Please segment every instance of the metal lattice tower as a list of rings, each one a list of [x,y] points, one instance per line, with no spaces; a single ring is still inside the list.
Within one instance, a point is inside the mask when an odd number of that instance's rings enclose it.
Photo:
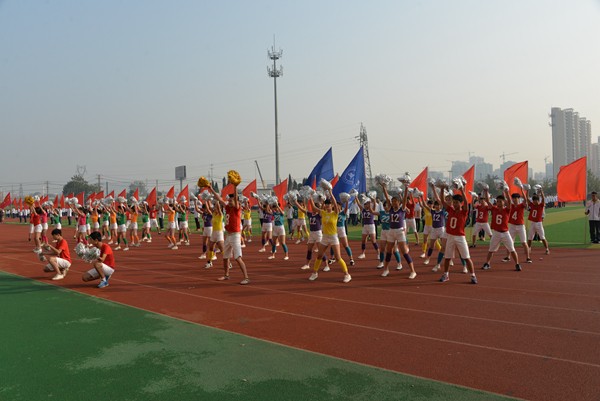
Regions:
[[[268,76],[274,79],[274,100],[275,122],[275,145],[276,167],[276,185],[280,184],[279,159],[279,150],[278,141],[279,137],[278,130],[278,120],[277,97],[277,93],[276,78],[283,76],[283,69],[281,65],[278,69],[276,64],[277,60],[281,58],[283,52],[280,48],[277,52],[275,49],[275,40],[271,50],[268,50],[268,56],[273,62],[273,67],[267,67]]]
[[[365,164],[365,170],[366,176],[368,180],[369,185],[368,186],[369,188],[373,187],[373,179],[370,160],[368,146],[368,140],[367,133],[366,129],[362,123],[361,124],[360,129],[360,133],[358,137],[360,145],[363,146],[363,152]]]

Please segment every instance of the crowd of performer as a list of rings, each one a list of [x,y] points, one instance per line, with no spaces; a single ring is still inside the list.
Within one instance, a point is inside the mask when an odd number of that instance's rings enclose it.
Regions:
[[[469,203],[462,183],[430,182],[430,197],[416,189],[409,188],[410,179],[403,180],[401,187],[391,190],[389,176],[377,177],[383,200],[379,203],[376,191],[366,194],[341,194],[334,196],[330,185],[326,182],[316,191],[307,187],[304,191],[289,191],[284,208],[276,198],[256,195],[261,228],[259,252],[269,253],[268,260],[276,260],[281,249],[281,260],[289,260],[289,243],[306,247],[306,259],[298,262],[300,270],[310,270],[309,280],[316,281],[321,271],[330,271],[333,265],[338,265],[343,273],[342,282],[347,283],[352,280],[351,269],[356,263],[347,235],[347,221],[350,208],[358,208],[362,229],[360,248],[357,259],[376,259],[372,266],[381,270],[380,275],[387,278],[392,270],[408,270],[407,279],[415,279],[418,267],[429,265],[434,257],[433,272],[441,271],[440,282],[447,282],[454,261],[460,264],[470,283],[477,284],[478,280],[470,249],[477,247],[477,238],[489,238],[490,243],[485,261],[481,261],[481,269],[491,269],[494,254],[503,246],[502,262],[513,262],[515,271],[521,271],[524,263],[533,263],[531,243],[536,237],[543,243],[545,255],[550,252],[543,225],[546,198],[541,188],[528,189],[522,184],[520,190],[510,194],[505,182],[497,196],[491,198],[489,188],[485,185],[478,194],[470,193],[473,202]],[[197,230],[202,231],[198,258],[205,259],[204,268],[211,269],[220,252],[223,269],[220,281],[230,280],[230,270],[235,264],[242,273],[242,286],[250,283],[247,267],[242,256],[242,249],[254,239],[258,241],[258,233],[252,233],[252,209],[248,198],[239,197],[236,184],[233,191],[224,198],[208,184],[200,199],[164,199],[153,205],[123,198],[98,200],[81,205],[70,199],[68,209],[76,224],[74,238],[77,255],[91,263],[91,268],[83,274],[83,281],[100,280],[98,288],[107,287],[116,267],[114,254],[118,251],[125,252],[153,241],[153,231],[164,239],[165,247],[173,251],[190,244],[188,214],[193,212]],[[53,272],[52,280],[62,280],[67,274],[72,262],[71,253],[61,226],[62,211],[48,202],[41,204],[34,199],[29,199],[30,223],[29,238],[46,272]],[[464,229],[474,216],[472,236],[467,238]],[[517,239],[523,248],[521,257],[514,246]],[[90,247],[96,252],[89,261],[85,253]],[[525,212],[528,212],[529,229],[526,233]],[[375,221],[381,226],[379,236]]]

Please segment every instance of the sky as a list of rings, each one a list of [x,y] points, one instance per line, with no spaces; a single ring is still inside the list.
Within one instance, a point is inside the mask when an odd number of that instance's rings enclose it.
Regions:
[[[361,123],[366,127],[372,172],[392,175],[417,174],[426,166],[436,171],[448,171],[453,160],[467,161],[470,154],[480,156],[498,168],[503,153],[516,162],[527,160],[534,171],[544,171],[544,157],[551,157],[550,107],[573,108],[595,125],[600,123],[600,51],[600,0],[501,0],[287,1],[156,1],[0,0],[0,192],[14,190],[22,183],[25,192],[41,191],[48,181],[51,193],[56,193],[84,165],[88,181],[125,187],[133,180],[148,180],[150,187],[158,180],[160,187],[173,185],[175,166],[186,165],[190,184],[202,175],[222,178],[230,168],[239,171],[245,183],[257,178],[256,160],[267,184],[275,182],[274,80],[267,76],[268,48],[282,49],[283,76],[277,80],[279,131],[280,176],[302,180],[331,146],[335,170],[341,173],[357,151]]]

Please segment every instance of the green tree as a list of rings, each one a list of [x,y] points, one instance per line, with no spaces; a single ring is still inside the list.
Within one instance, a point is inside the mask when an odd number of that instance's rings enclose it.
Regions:
[[[67,195],[71,193],[77,194],[81,192],[88,194],[100,191],[99,185],[95,184],[89,184],[82,175],[76,174],[71,179],[68,183],[64,185],[63,190],[63,194]]]
[[[599,178],[595,175],[593,173],[589,168],[587,171],[587,188],[588,192],[596,191],[600,191],[600,178]]]

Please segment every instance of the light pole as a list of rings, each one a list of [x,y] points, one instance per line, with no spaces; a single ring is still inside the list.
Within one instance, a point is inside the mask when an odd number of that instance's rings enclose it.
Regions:
[[[273,67],[267,67],[268,75],[274,79],[274,105],[275,127],[275,149],[276,171],[276,185],[280,184],[279,157],[278,134],[278,120],[277,97],[277,92],[276,79],[283,75],[283,69],[281,66],[278,70],[276,63],[278,59],[282,57],[282,50],[280,49],[276,52],[274,44],[271,49],[272,50],[268,50],[268,56],[273,62]]]

